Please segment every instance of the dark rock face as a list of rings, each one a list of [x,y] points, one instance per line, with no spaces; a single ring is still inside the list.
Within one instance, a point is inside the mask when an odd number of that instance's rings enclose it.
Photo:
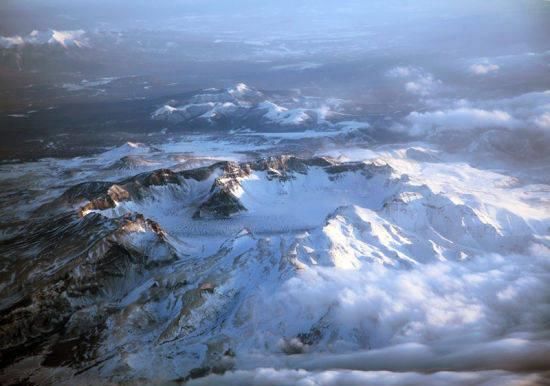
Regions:
[[[114,162],[106,167],[106,169],[111,170],[119,170],[132,169],[136,169],[144,165],[154,165],[154,163],[141,155],[127,155]]]
[[[369,178],[377,174],[381,173],[385,175],[391,173],[392,169],[389,165],[385,164],[379,165],[375,164],[371,164],[360,162],[351,162],[353,163],[339,164],[335,164],[325,168],[325,171],[330,174],[335,175],[348,172],[360,172]]]
[[[228,218],[232,215],[242,211],[247,210],[234,195],[223,189],[219,189],[212,194],[199,208],[193,215],[194,218],[201,218],[211,216],[221,218]]]
[[[204,292],[211,293],[213,293],[215,289],[215,285],[213,283],[207,282],[203,282],[199,287],[200,290]]]
[[[64,201],[71,204],[76,203],[85,199],[90,200],[96,197],[110,187],[111,184],[107,182],[85,182],[72,187],[65,192],[60,198]]]
[[[319,343],[323,337],[323,334],[319,326],[313,326],[308,332],[302,333],[297,334],[294,338],[288,339],[283,339],[281,342],[280,347],[283,352],[288,355],[292,355],[301,354],[307,352],[310,347],[315,345]]]
[[[95,348],[99,342],[106,318],[113,310],[110,305],[123,297],[138,283],[152,273],[158,261],[152,261],[148,250],[141,250],[126,240],[136,227],[152,234],[151,242],[163,245],[166,255],[164,261],[168,262],[176,256],[165,240],[164,233],[158,224],[139,215],[128,215],[113,220],[94,213],[79,219],[75,214],[69,214],[29,227],[22,236],[3,241],[0,246],[3,264],[9,262],[17,277],[17,282],[4,277],[3,282],[8,284],[1,290],[0,315],[0,346],[3,355],[0,360],[0,367],[4,367],[22,357],[29,356],[38,351],[45,352],[44,366],[80,366],[94,359]]]
[[[180,182],[178,174],[174,172],[169,169],[160,169],[150,172],[142,173],[121,182],[120,185],[134,185],[137,187],[142,186],[146,187],[155,186],[160,186],[170,184],[176,184]]]
[[[232,192],[235,188],[239,186],[239,178],[245,177],[250,174],[251,170],[249,164],[239,164],[232,162],[223,163],[223,174],[215,180],[214,184],[211,189],[209,197],[202,203],[192,217],[196,219],[207,217],[227,218],[246,209],[236,196]]]
[[[333,165],[330,161],[324,158],[303,159],[293,156],[281,156],[277,157],[271,157],[263,159],[251,164],[251,169],[261,171],[266,171],[274,176],[280,176],[284,178],[291,178],[291,174],[294,173],[306,174],[309,167],[327,167]]]
[[[130,199],[130,193],[121,186],[119,185],[111,185],[105,194],[102,194],[98,197],[93,199],[87,204],[82,207],[80,212],[82,216],[86,212],[94,209],[103,210],[115,207],[116,203]]]
[[[117,202],[132,200],[139,200],[148,197],[148,188],[162,186],[182,186],[186,184],[186,180],[203,181],[209,178],[216,170],[227,168],[228,162],[219,162],[210,166],[178,172],[174,172],[169,169],[160,169],[139,174],[114,183],[110,182],[87,182],[76,185],[70,188],[54,201],[39,208],[36,212],[36,216],[49,215],[53,213],[59,213],[78,206],[81,215],[93,210],[103,210],[114,208]]]
[[[218,162],[210,166],[202,167],[194,169],[182,171],[178,173],[185,179],[192,179],[196,181],[203,181],[209,178],[216,169],[225,167],[228,162]]]

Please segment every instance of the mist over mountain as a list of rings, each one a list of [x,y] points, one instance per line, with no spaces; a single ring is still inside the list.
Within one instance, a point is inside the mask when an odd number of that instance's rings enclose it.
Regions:
[[[2,1],[0,12],[0,384],[21,385],[547,385],[550,378],[550,88],[550,2],[543,0],[358,1],[306,0],[259,1],[245,0],[106,1]]]

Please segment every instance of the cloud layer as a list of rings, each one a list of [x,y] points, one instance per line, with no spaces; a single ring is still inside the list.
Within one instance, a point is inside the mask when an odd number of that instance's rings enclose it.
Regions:
[[[417,112],[413,112],[408,115],[406,119],[409,124],[406,129],[411,135],[416,136],[424,135],[439,130],[465,130],[480,129],[503,128],[516,128],[520,127],[520,122],[514,118],[507,112],[499,110],[486,110],[474,108],[456,108],[458,109],[441,110],[423,113]]]
[[[474,64],[469,67],[470,72],[476,75],[485,75],[493,72],[497,72],[500,68],[498,65],[489,63],[476,63],[478,64]]]
[[[312,268],[285,283],[279,292],[263,297],[266,301],[257,303],[253,313],[258,320],[269,325],[269,320],[276,320],[277,324],[256,333],[269,337],[269,332],[280,329],[289,336],[301,332],[300,325],[316,319],[324,321],[320,325],[330,326],[331,336],[308,354],[262,358],[256,354],[239,358],[239,369],[258,368],[250,371],[235,371],[222,377],[212,376],[191,384],[219,384],[336,385],[453,384],[483,384],[492,382],[514,385],[520,382],[535,383],[541,380],[548,366],[544,359],[550,355],[550,345],[540,338],[547,332],[546,322],[550,317],[546,283],[550,278],[550,267],[547,260],[548,249],[535,245],[532,249],[533,256],[480,256],[469,261],[428,265],[405,271],[370,265],[359,271]],[[273,317],[284,310],[286,316],[283,320]],[[261,369],[275,365],[288,370]]]
[[[310,372],[303,370],[278,370],[271,368],[263,368],[255,370],[230,372],[223,376],[216,375],[189,382],[189,386],[213,385],[213,384],[222,386],[227,385],[239,386],[246,385],[269,386],[314,386],[318,385],[329,386],[366,386],[370,385],[385,386],[417,385],[430,386],[446,385],[451,386],[462,386],[466,385],[485,386],[495,385],[504,386],[531,385],[542,384],[545,374],[515,374],[502,371],[468,372],[439,372],[431,374],[411,373],[397,373],[385,371],[374,371],[370,372],[337,370],[333,370],[318,372]]]
[[[408,93],[424,97],[428,96],[435,92],[440,86],[442,82],[429,73],[420,68],[409,66],[398,66],[391,69],[387,72],[387,76],[391,78],[405,79],[404,88]]]
[[[504,129],[512,130],[523,129],[537,130],[548,133],[550,129],[550,91],[521,94],[515,97],[496,100],[487,100],[474,102],[466,100],[460,100],[453,103],[448,103],[451,107],[422,112],[413,111],[407,115],[401,123],[394,125],[393,130],[400,132],[404,132],[414,136],[423,136],[435,133],[448,131],[457,132],[466,132],[475,130]]]
[[[66,48],[69,47],[83,47],[88,45],[89,43],[85,35],[87,33],[83,30],[54,30],[53,29],[46,31],[40,31],[34,30],[26,36],[17,35],[8,37],[0,36],[0,47],[8,48],[26,45],[46,45],[44,44],[60,45]]]

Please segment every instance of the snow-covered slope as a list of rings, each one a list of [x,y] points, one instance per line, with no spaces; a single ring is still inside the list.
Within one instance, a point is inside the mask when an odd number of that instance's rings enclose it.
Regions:
[[[319,366],[361,370],[417,371],[423,368],[457,371],[479,360],[478,353],[492,353],[495,362],[485,361],[476,369],[512,371],[527,365],[541,368],[541,358],[550,353],[547,341],[536,335],[548,315],[544,288],[548,279],[548,190],[540,185],[515,187],[513,177],[443,160],[444,155],[424,147],[331,151],[332,157],[299,158],[289,155],[238,161],[197,158],[198,168],[180,167],[172,145],[154,148],[130,143],[97,156],[94,161],[105,166],[53,198],[48,199],[33,211],[28,222],[3,240],[3,272],[14,272],[2,277],[2,326],[3,376],[52,383],[184,380],[235,370],[224,377],[208,376],[203,382],[222,383],[240,375],[243,384],[252,383],[261,367],[302,368],[314,373]],[[65,160],[64,168],[85,167],[92,159]],[[175,165],[157,170],[150,162]],[[115,177],[103,181],[96,179],[103,174]]]
[[[274,94],[265,94],[241,83],[227,89],[208,89],[181,100],[170,101],[156,110],[151,115],[152,119],[195,126],[196,125],[213,128],[250,129],[256,131],[263,129],[275,129],[288,128],[301,129],[306,128],[335,129],[340,121],[344,123],[346,115],[341,113],[343,101],[334,99],[322,100],[295,95],[285,96]],[[369,126],[362,122],[354,122],[360,129]]]

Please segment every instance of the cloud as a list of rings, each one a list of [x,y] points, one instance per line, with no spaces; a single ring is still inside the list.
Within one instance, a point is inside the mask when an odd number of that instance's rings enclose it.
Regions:
[[[351,386],[367,386],[371,385],[384,386],[419,385],[430,386],[447,385],[451,386],[474,385],[496,385],[509,386],[542,384],[545,374],[515,374],[504,371],[460,372],[452,372],[448,371],[424,374],[411,372],[398,373],[386,371],[358,371],[332,370],[316,372],[311,372],[303,370],[296,370],[264,368],[254,370],[229,372],[224,375],[214,375],[204,378],[190,381],[188,385],[193,386],[209,385],[234,386],[250,385],[263,386],[338,386],[342,385]]]
[[[57,44],[66,48],[71,46],[76,47],[84,47],[90,45],[85,35],[87,33],[83,30],[55,30],[51,29],[46,31],[40,31],[34,30],[26,36],[19,36],[19,35],[8,37],[0,37],[0,47],[8,48],[26,45],[42,45],[49,44],[53,45]]]
[[[489,63],[477,63],[479,64],[474,64],[469,67],[470,72],[476,75],[485,75],[494,72],[498,71],[500,68],[498,65]]]
[[[277,337],[291,338],[308,331],[312,325],[319,326],[322,336],[321,342],[311,348],[307,355],[273,356],[262,357],[238,350],[240,363],[256,367],[277,362],[277,367],[313,371],[336,369],[369,371],[415,372],[452,370],[461,372],[503,370],[514,372],[546,370],[550,368],[544,359],[550,354],[550,345],[541,333],[548,330],[546,322],[550,316],[547,283],[550,279],[549,250],[543,246],[535,245],[530,250],[530,256],[508,255],[483,255],[469,260],[421,265],[409,270],[398,270],[375,264],[370,264],[356,270],[335,269],[326,267],[305,268],[299,275],[286,281],[277,291],[258,296],[249,314],[254,315],[256,325],[262,326],[257,332],[259,341],[276,354],[279,349]],[[284,318],[274,317],[284,314]]]
[[[539,128],[549,128],[545,125],[547,114],[550,114],[550,90],[534,92],[519,95],[511,98],[507,98],[499,100],[495,100],[484,102],[484,106],[501,106],[501,108],[512,113],[526,122],[531,122],[536,121]]]
[[[412,94],[422,96],[427,96],[433,93],[442,82],[434,77],[433,75],[419,68],[410,66],[398,66],[389,70],[386,74],[388,77],[395,78],[405,79],[406,81],[404,85],[406,91]]]
[[[288,70],[300,71],[316,69],[322,67],[322,63],[306,62],[301,62],[299,63],[287,64],[283,65],[279,65],[271,67],[271,70],[275,71]]]
[[[416,95],[425,96],[430,95],[441,82],[435,79],[430,75],[425,75],[417,78],[416,80],[405,83],[405,89],[409,92]]]
[[[21,36],[16,36],[8,37],[0,36],[0,47],[8,48],[14,46],[22,45],[26,42],[25,41]]]
[[[81,47],[87,44],[83,39],[83,36],[86,32],[82,30],[70,31],[60,31],[52,30],[52,37],[47,42],[51,44],[57,43],[65,47],[70,46],[76,46]]]
[[[387,73],[388,76],[398,78],[403,78],[412,76],[418,72],[419,70],[413,67],[405,66],[398,66],[389,70]]]
[[[502,370],[518,372],[525,371],[544,371],[550,368],[544,360],[550,353],[550,342],[535,342],[519,338],[509,338],[486,342],[462,345],[458,340],[451,345],[430,345],[414,343],[403,344],[376,350],[365,350],[351,353],[337,354],[324,353],[307,357],[295,357],[290,360],[290,365],[315,371],[331,368],[366,371],[378,371],[383,370],[399,372],[422,371],[481,371]],[[391,363],[387,362],[391,357]]]
[[[395,131],[408,133],[414,136],[421,136],[436,132],[453,131],[460,131],[465,132],[480,129],[528,129],[550,133],[550,90],[545,91],[533,92],[507,98],[491,100],[473,101],[462,99],[454,101],[430,101],[432,106],[435,110],[424,112],[413,111],[406,116],[403,121],[391,127]],[[445,109],[445,105],[450,106]]]
[[[433,111],[429,112],[411,112],[405,119],[407,123],[405,126],[402,125],[394,127],[399,131],[407,131],[410,135],[418,136],[441,130],[466,130],[496,128],[518,128],[522,123],[506,112],[501,110],[486,110],[475,108],[462,107],[454,109]]]
[[[539,128],[550,131],[550,112],[546,112],[539,116],[534,119],[534,122]]]
[[[213,384],[226,385],[370,385],[509,384],[537,384],[550,367],[545,360],[550,354],[550,345],[544,338],[545,324],[549,317],[547,282],[550,278],[550,267],[547,262],[548,248],[535,245],[531,250],[533,256],[482,256],[466,261],[422,265],[410,270],[397,270],[372,264],[358,270],[338,270],[318,267],[308,268],[299,276],[286,281],[278,292],[260,298],[266,300],[251,311],[259,323],[272,320],[272,325],[266,324],[257,333],[267,338],[280,327],[290,336],[303,331],[303,325],[314,320],[323,320],[316,325],[327,326],[330,337],[324,340],[329,349],[313,349],[306,355],[260,358],[257,353],[248,355],[239,351],[239,363],[249,368],[276,364],[279,369],[265,368],[237,371],[193,381],[191,385]],[[285,319],[272,318],[284,311]]]

